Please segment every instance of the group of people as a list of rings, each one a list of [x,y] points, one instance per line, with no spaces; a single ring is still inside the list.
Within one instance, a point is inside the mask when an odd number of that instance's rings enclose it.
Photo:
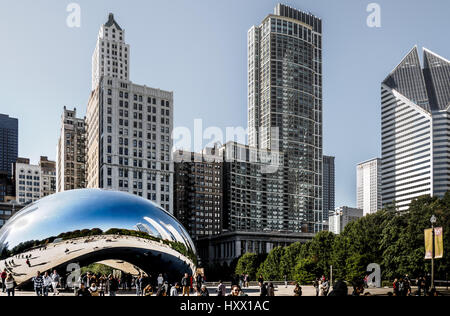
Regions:
[[[4,293],[6,292],[8,296],[13,296],[15,295],[15,291],[16,283],[12,274],[13,273],[7,272],[6,268],[1,272],[2,292]]]
[[[32,282],[34,283],[34,290],[37,296],[48,296],[50,292],[53,292],[53,295],[59,295],[58,287],[60,283],[61,279],[59,275],[55,269],[50,275],[47,271],[43,275],[38,270],[35,277],[32,278]]]
[[[323,274],[321,278],[317,278],[314,280],[313,285],[316,291],[316,296],[328,296],[328,295],[330,288],[330,284],[329,280],[324,276]]]

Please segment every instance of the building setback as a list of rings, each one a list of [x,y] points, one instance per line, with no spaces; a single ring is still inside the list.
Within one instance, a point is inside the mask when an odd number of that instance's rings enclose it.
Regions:
[[[187,230],[194,241],[201,237],[222,234],[223,198],[223,162],[220,156],[204,153],[195,153],[178,151],[174,153],[174,215],[183,225]]]
[[[43,197],[56,193],[56,161],[49,161],[47,157],[41,156],[40,159],[39,166],[41,170],[41,197]]]
[[[93,87],[88,104],[86,117],[87,129],[87,152],[86,156],[87,188],[99,188],[129,192],[155,202],[173,214],[173,164],[171,154],[172,142],[171,135],[173,127],[173,92],[164,91],[134,84],[129,79],[129,47],[125,42],[125,33],[110,14],[108,22],[103,25],[100,30],[93,58]]]
[[[345,207],[340,207],[335,210],[329,213],[329,231],[335,234],[341,234],[345,228],[348,224],[361,218],[364,216],[362,209],[352,208],[344,206]]]
[[[382,203],[384,207],[394,203],[399,211],[406,211],[412,200],[422,195],[437,196],[443,196],[450,188],[450,162],[447,155],[450,150],[450,118],[449,114],[450,98],[450,62],[444,58],[424,48],[424,68],[421,67],[417,47],[414,47],[382,83],[381,87],[382,119]]]
[[[323,156],[323,211],[324,209],[323,216],[324,228],[328,226],[328,216],[329,212],[335,210],[335,157],[329,156]]]
[[[381,159],[378,158],[363,162],[357,165],[357,209],[363,209],[365,215],[376,213],[377,211],[382,209],[381,192]]]
[[[267,16],[259,26],[253,26],[248,32],[248,111],[249,145],[253,148],[278,150],[284,154],[284,166],[290,170],[285,174],[287,206],[283,209],[282,220],[283,230],[292,232],[317,233],[323,229],[322,175],[323,171],[322,132],[322,22],[319,18],[278,3],[273,13]]]
[[[85,118],[77,118],[76,109],[68,110],[65,106],[63,114],[61,118],[61,130],[57,148],[57,192],[61,192],[69,190],[86,188],[86,164],[85,160],[86,150],[86,135]]]
[[[12,176],[12,165],[18,157],[18,120],[14,118],[10,118],[9,116],[4,114],[0,114],[0,172],[7,172],[8,176]]]

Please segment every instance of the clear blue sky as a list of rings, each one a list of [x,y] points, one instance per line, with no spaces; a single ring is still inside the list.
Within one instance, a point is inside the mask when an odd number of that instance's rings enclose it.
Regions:
[[[91,85],[91,59],[100,25],[106,21],[109,12],[113,12],[118,22],[126,32],[126,40],[131,46],[131,80],[136,83],[175,92],[175,126],[193,127],[193,119],[202,118],[205,126],[247,126],[247,60],[246,37],[248,29],[271,12],[278,1],[260,0],[171,0],[133,1],[91,0],[75,1],[53,0],[42,1],[22,0],[10,1],[0,0],[0,93],[0,112],[19,118],[19,156],[30,157],[35,164],[42,154],[55,160],[60,118],[63,106],[76,107],[84,116]],[[450,27],[450,0],[413,0],[301,0],[282,2],[293,7],[311,12],[324,20],[324,153],[336,156],[336,205],[355,206],[356,163],[380,156],[380,83],[414,45],[426,47],[445,57],[450,59],[450,45],[448,34]],[[66,7],[72,1],[81,5],[81,28],[66,27]],[[366,7],[372,1],[381,5],[381,28],[368,28]]]

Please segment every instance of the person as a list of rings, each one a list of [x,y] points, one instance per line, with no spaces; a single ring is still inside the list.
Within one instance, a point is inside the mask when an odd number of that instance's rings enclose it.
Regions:
[[[99,290],[95,282],[92,282],[91,286],[89,287],[89,291],[92,297],[93,296],[99,296]]]
[[[6,291],[8,296],[15,296],[15,281],[11,273],[10,272],[7,276],[7,277],[5,280],[5,285]]]
[[[171,287],[170,292],[170,296],[178,296],[179,283],[177,283],[179,282],[175,283],[175,285]]]
[[[326,296],[328,295],[329,287],[329,283],[327,279],[326,279],[322,281],[321,280],[320,289],[320,296]]]
[[[57,288],[60,282],[60,277],[57,272],[58,271],[54,270],[51,276],[52,281],[51,282],[52,287],[54,292],[53,295],[59,295],[59,290],[58,292]]]
[[[216,291],[218,294],[218,296],[226,296],[226,287],[223,283],[222,280],[220,280]]]
[[[347,285],[344,281],[340,280],[338,280],[333,286],[333,290],[327,295],[330,296],[347,296],[348,294],[348,289]]]
[[[190,281],[188,273],[185,273],[185,274],[181,281],[182,291],[182,296],[186,296],[185,295],[189,296],[190,292]]]
[[[426,296],[428,293],[430,289],[431,285],[431,275],[429,274],[427,274],[425,278],[425,282],[423,283],[425,283],[424,290],[425,290],[424,295]]]
[[[43,294],[44,296],[48,296],[52,282],[52,278],[49,275],[47,271],[44,273],[43,280]]]
[[[239,286],[240,285],[233,285],[231,289],[231,293],[227,296],[249,296],[243,292]]]
[[[162,286],[162,291],[164,291],[164,296],[169,296],[170,294],[170,287],[168,281],[165,281],[163,285]]]
[[[313,283],[313,285],[316,291],[316,296],[319,296],[319,289],[320,291],[319,287],[320,283],[319,285],[319,280],[317,277]]]
[[[246,272],[244,279],[244,287],[248,288],[249,286],[249,276]]]
[[[202,285],[199,295],[200,296],[209,296],[209,291],[207,289],[206,285]]]
[[[353,282],[353,289],[352,296],[361,296],[364,292],[364,284],[363,280],[357,279],[356,278]]]
[[[136,295],[138,296],[142,296],[143,280],[143,275],[141,274],[136,278],[135,282],[136,290]]]
[[[294,296],[302,296],[302,290],[301,286],[297,283],[294,289]]]
[[[262,284],[262,285],[260,289],[260,296],[268,296],[267,283],[266,283]]]
[[[3,293],[7,292],[6,291],[6,284],[7,272],[6,267],[1,274],[2,290]]]
[[[200,292],[202,287],[203,279],[202,275],[200,274],[201,273],[197,274],[196,279],[196,283],[197,285],[196,288],[198,294]]]
[[[36,277],[32,278],[32,280],[34,284],[34,289],[37,296],[42,296],[43,294],[43,286],[44,282],[43,278],[40,273],[40,271],[37,271]]]
[[[369,276],[367,275],[365,275],[364,280],[364,287],[367,288],[368,288],[368,280]]]
[[[399,288],[399,283],[397,278],[395,278],[393,284],[393,288],[394,296],[400,296],[399,290],[398,286]]]
[[[398,281],[398,293],[399,295],[397,296],[406,296],[405,293],[405,284],[403,278],[400,278]]]
[[[104,276],[102,275],[99,279],[99,296],[105,296],[106,288],[106,281]]]
[[[153,289],[149,283],[144,289],[143,291],[143,295],[146,296],[152,296],[153,294]]]
[[[285,284],[285,288],[289,287],[288,286],[288,283],[287,276],[285,273],[284,278]]]
[[[269,283],[267,288],[267,292],[268,296],[275,296],[275,289],[273,283]]]
[[[420,276],[417,280],[417,282],[416,280],[418,290],[417,293],[418,296],[422,296],[422,292],[425,284],[423,276]]]
[[[119,285],[117,279],[110,275],[109,280],[110,281],[109,286],[109,292],[110,296],[116,296],[116,292],[118,291]]]
[[[29,266],[27,267],[31,267],[31,263],[29,259],[27,257],[26,264]]]
[[[244,285],[244,273],[243,273],[239,275],[239,286],[242,288]]]
[[[263,285],[264,281],[263,277],[261,274],[258,279],[259,286],[261,287]]]
[[[84,283],[82,283],[81,282],[80,287],[77,291],[75,295],[76,296],[91,296],[91,294],[89,290],[85,287]]]
[[[157,278],[157,287],[159,288],[163,285],[164,281],[164,279],[162,275],[163,274],[159,274],[159,276]]]

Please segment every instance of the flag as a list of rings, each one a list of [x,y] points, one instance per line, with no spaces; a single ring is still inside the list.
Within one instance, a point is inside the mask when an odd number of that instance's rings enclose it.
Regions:
[[[441,227],[436,227],[438,228],[434,228],[435,234],[435,259],[443,258],[443,228]],[[430,229],[425,229],[425,259],[432,259],[432,243],[433,235],[431,227]]]

